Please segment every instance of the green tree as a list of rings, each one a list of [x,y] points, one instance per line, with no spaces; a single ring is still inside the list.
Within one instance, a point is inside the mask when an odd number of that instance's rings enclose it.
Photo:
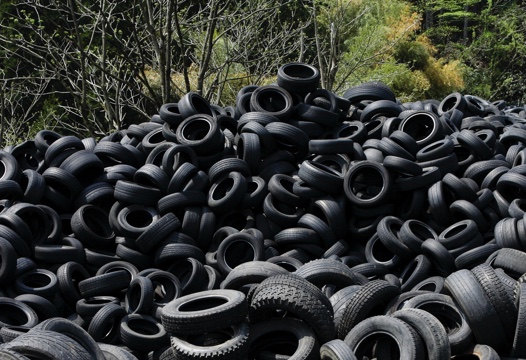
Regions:
[[[472,42],[462,58],[469,67],[467,78],[468,90],[490,100],[504,99],[517,104],[526,103],[526,6],[523,2],[495,1],[488,4],[481,14],[480,28],[475,31]]]

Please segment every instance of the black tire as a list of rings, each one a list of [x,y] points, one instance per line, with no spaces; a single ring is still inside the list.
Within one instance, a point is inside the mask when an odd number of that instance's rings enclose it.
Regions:
[[[406,159],[398,156],[386,155],[383,161],[384,166],[388,169],[400,175],[405,176],[416,176],[421,175],[423,171],[421,166],[417,163],[411,160]]]
[[[457,248],[465,244],[480,234],[477,225],[474,221],[470,219],[466,219],[455,223],[451,225],[440,233],[436,239],[443,245],[448,249],[452,249]]]
[[[490,265],[485,264],[481,264],[471,270],[477,280],[484,290],[497,314],[504,329],[506,335],[509,339],[513,338],[517,321],[517,310],[514,299],[509,295],[503,283]]]
[[[321,360],[357,360],[356,356],[347,344],[342,340],[338,339],[334,339],[324,344],[320,348],[320,354]]]
[[[148,315],[136,314],[130,314],[122,317],[120,324],[120,338],[123,344],[132,349],[140,351],[149,352],[160,348],[169,345],[169,335],[160,323],[154,318]]]
[[[307,202],[301,198],[292,191],[293,186],[296,180],[290,176],[283,174],[276,174],[271,177],[268,183],[268,190],[274,197],[280,201],[293,206],[304,206]]]
[[[105,360],[139,360],[133,354],[121,347],[109,344],[99,343],[100,350],[102,351]]]
[[[416,153],[416,157],[419,162],[429,161],[432,160],[448,156],[453,152],[454,148],[454,142],[448,138],[443,139],[435,141],[423,147]]]
[[[44,321],[38,324],[34,329],[47,330],[57,332],[66,335],[77,342],[85,349],[86,349],[93,359],[100,360],[104,360],[104,356],[96,343],[84,329],[70,321],[62,318],[53,318]]]
[[[414,259],[410,261],[407,265],[402,271],[399,277],[400,279],[402,292],[408,291],[412,289],[419,283],[429,277],[431,273],[432,269],[432,264],[427,257],[423,254],[418,254]]]
[[[169,176],[173,176],[177,169],[183,164],[187,162],[197,167],[198,163],[197,155],[193,149],[187,146],[178,144],[173,144],[165,150],[161,160],[161,167]],[[163,145],[156,147],[162,149],[168,145]],[[155,148],[150,154],[154,154]]]
[[[160,218],[158,212],[153,208],[135,204],[123,207],[117,214],[117,218],[112,221],[115,223],[115,229],[121,236],[130,237],[134,239],[137,238],[155,222]]]
[[[414,286],[411,290],[412,291],[428,291],[436,293],[443,293],[444,291],[444,278],[440,276],[433,276],[423,280]]]
[[[294,274],[302,277],[319,288],[329,284],[334,285],[338,288],[342,288],[352,285],[363,285],[368,282],[367,278],[356,272],[351,271],[348,266],[339,261],[330,259],[317,259],[304,264],[304,265],[294,272]]]
[[[3,348],[15,351],[20,354],[32,358],[47,360],[64,359],[70,357],[81,360],[88,360],[93,359],[92,355],[75,340],[63,334],[54,331],[42,330],[33,330],[20,336],[8,343],[3,345]]]
[[[395,216],[384,216],[379,222],[377,226],[377,235],[384,246],[390,251],[394,254],[402,258],[411,258],[413,255],[412,251],[402,241],[398,236],[398,232],[399,233],[404,223],[402,220]]]
[[[171,336],[171,346],[175,359],[188,360],[192,360],[205,358],[212,360],[241,360],[246,358],[248,349],[249,326],[247,322],[242,322],[233,326],[227,331],[217,333],[213,333],[208,335],[211,341],[207,341],[207,336],[199,336],[196,338],[189,336]],[[218,337],[213,338],[214,334]]]
[[[154,287],[154,294],[153,301],[154,307],[162,307],[171,301],[177,298],[181,295],[182,291],[181,284],[178,278],[174,275],[166,271],[156,269],[145,276],[151,280]]]
[[[451,113],[455,109],[463,112],[467,105],[466,100],[463,95],[457,92],[454,92],[445,97],[441,102],[438,107],[438,115],[442,115],[447,112]]]
[[[317,89],[319,85],[320,77],[320,73],[318,69],[310,64],[298,63],[290,63],[283,65],[278,69],[277,78],[277,84],[288,91],[303,96]]]
[[[244,285],[253,284],[258,284],[267,278],[275,275],[284,274],[288,274],[287,270],[277,264],[261,261],[248,261],[237,266],[230,272],[228,274],[220,285],[221,289],[229,289],[240,290]]]
[[[161,269],[165,269],[175,262],[187,258],[193,258],[197,260],[202,263],[206,261],[203,253],[201,249],[194,245],[187,244],[183,243],[168,243],[158,247],[155,254],[155,265]]]
[[[9,241],[3,238],[0,238],[0,284],[4,286],[12,282],[16,272],[17,268],[17,260],[18,256],[14,248]]]
[[[106,166],[122,164],[130,165],[137,168],[142,161],[141,156],[137,156],[137,153],[133,147],[128,147],[119,143],[105,141],[98,142],[93,152],[102,162]],[[150,132],[143,138],[142,143],[147,145],[151,150],[157,145],[149,142],[156,135],[163,140],[161,132],[162,128],[159,128]],[[140,152],[139,155],[143,155]]]
[[[461,353],[451,358],[455,360],[469,359],[492,360],[496,360],[505,359],[512,360],[509,358],[500,357],[498,353],[490,346],[478,344],[471,347],[462,353]],[[517,358],[512,358],[515,359]]]
[[[343,95],[343,98],[348,99],[352,104],[358,103],[364,100],[368,100],[372,101],[379,100],[385,100],[396,101],[396,97],[392,90],[388,86],[381,82],[377,81],[371,81],[353,87],[346,90]]]
[[[179,220],[173,213],[169,212],[161,217],[142,232],[135,240],[136,244],[141,251],[145,253],[151,253],[166,236],[175,231],[182,225]]]
[[[336,201],[336,199],[330,196],[324,196],[312,202],[308,212],[318,217],[327,223],[338,239],[346,239],[348,230],[347,221],[345,217],[345,211],[341,202]],[[324,240],[325,243],[330,244],[327,240]],[[325,235],[321,235],[322,239]]]
[[[131,280],[129,273],[125,270],[118,270],[96,276],[80,281],[78,285],[81,296],[85,298],[95,296],[114,295],[118,295],[120,291],[127,288]]]
[[[0,305],[3,314],[8,314],[10,315],[0,320],[0,326],[22,326],[27,328],[31,328],[35,326],[39,322],[38,317],[36,313],[32,308],[21,301],[5,297],[0,297]]]
[[[298,162],[306,158],[308,154],[308,144],[310,139],[304,131],[290,124],[282,122],[274,122],[264,126],[273,137],[275,139],[279,149],[290,151],[294,157]]]
[[[83,206],[76,210],[71,219],[71,226],[76,238],[80,240],[86,247],[107,248],[113,240],[115,235],[109,224],[108,217],[109,219],[108,213],[103,209],[97,206],[88,204]]]
[[[421,251],[432,263],[437,273],[441,276],[445,277],[452,273],[456,270],[454,258],[451,254],[441,243],[436,240],[432,239],[428,239],[423,242],[421,247]]]
[[[331,111],[329,110],[311,103],[299,103],[296,108],[296,113],[299,118],[307,123],[311,123],[321,125],[322,127],[333,128],[339,124],[340,116],[336,111]]]
[[[160,107],[159,111],[159,115],[164,122],[177,126],[184,118],[181,114],[179,110],[178,103],[165,103]]]
[[[179,112],[183,118],[198,114],[204,114],[215,117],[215,113],[207,100],[200,95],[193,92],[189,92],[179,100],[178,104],[178,108]]]
[[[216,119],[210,115],[204,114],[195,114],[184,119],[177,128],[176,133],[176,139],[178,144],[184,145],[189,147],[198,155],[209,155],[221,152],[224,148],[224,136],[217,123]]]
[[[172,273],[181,280],[182,294],[185,295],[201,291],[207,286],[208,280],[208,274],[201,261],[191,258],[182,259],[174,263],[167,268],[167,271]]]
[[[330,302],[333,309],[334,315],[334,319],[335,327],[338,328],[344,310],[350,302],[352,297],[361,287],[361,285],[352,285],[344,288],[334,293],[329,299]]]
[[[402,110],[400,106],[396,103],[392,101],[388,100],[377,100],[367,105],[362,112],[360,118],[360,122],[367,123],[373,121],[380,116],[391,117],[397,117]]]
[[[151,313],[153,307],[154,295],[154,287],[153,282],[149,278],[141,276],[135,276],[130,283],[127,290],[125,298],[125,308],[128,314],[142,314],[147,315]]]
[[[455,258],[455,265],[457,269],[467,269],[469,270],[480,264],[484,263],[489,256],[499,250],[500,246],[494,243],[489,243],[476,247],[463,253]]]
[[[80,139],[74,136],[63,136],[51,143],[47,149],[44,155],[44,160],[48,165],[52,163],[53,159],[63,152],[70,149],[81,150],[85,149],[84,145]]]
[[[67,262],[59,267],[56,272],[59,285],[60,292],[68,304],[73,308],[76,304],[82,297],[78,288],[78,283],[90,277],[90,275],[86,269],[80,264],[75,262]]]
[[[385,307],[394,297],[400,294],[401,289],[382,280],[374,280],[362,286],[351,299],[344,311],[338,329],[338,338],[345,339],[349,332],[359,323],[363,320],[369,317],[382,314]]]
[[[401,145],[400,145],[388,137],[384,137],[379,142],[378,140],[376,148],[381,151],[384,156],[385,157],[389,156],[393,156],[401,158],[410,161],[414,162],[415,160],[414,155],[408,151]],[[412,165],[413,168],[416,168],[415,165]]]
[[[484,290],[470,271],[463,269],[455,272],[448,276],[445,281],[445,287],[452,295],[465,315],[468,322],[478,343],[488,345],[496,349],[502,349],[506,347],[507,341],[504,329],[497,314]]]
[[[304,321],[313,328],[320,342],[325,342],[334,339],[336,336],[333,320],[332,306],[326,296],[315,286],[299,276],[289,274],[287,275],[279,275],[270,277],[259,284],[252,296],[249,311],[249,318],[251,322],[257,322],[268,317],[269,314],[276,310],[283,310],[289,312]]]
[[[130,282],[138,273],[138,269],[132,264],[126,261],[116,260],[117,261],[112,261],[105,264],[99,267],[95,274],[97,276],[101,275],[115,271],[123,270],[127,272],[129,276]]]
[[[120,328],[119,324],[121,320],[126,314],[126,310],[118,304],[110,303],[101,308],[93,317],[87,330],[89,334],[94,341],[115,344],[119,342]]]
[[[279,359],[284,358],[297,359],[314,360],[319,358],[319,345],[313,330],[300,320],[292,318],[272,318],[256,323],[250,327],[249,346],[250,348],[248,356],[249,359]]]
[[[32,294],[39,295],[49,300],[52,300],[58,292],[59,288],[57,276],[51,271],[44,269],[35,269],[26,272],[17,277],[14,282],[14,289],[19,294]]]
[[[370,317],[357,324],[346,335],[344,341],[351,349],[359,360],[366,357],[374,358],[372,350],[378,339],[380,342],[388,337],[392,339],[398,348],[400,359],[420,359],[424,358],[423,348],[418,335],[408,324],[401,320],[391,317],[381,315]]]
[[[431,360],[450,360],[451,356],[451,351],[448,337],[445,329],[438,319],[431,314],[425,311],[420,309],[407,308],[393,313],[392,316],[401,320],[413,327],[422,338],[427,350],[427,358]]]
[[[108,304],[113,304],[120,305],[120,301],[119,298],[111,296],[96,296],[90,298],[80,299],[76,304],[75,309],[78,315],[84,318],[93,318],[96,313],[103,307]]]
[[[83,184],[91,184],[97,177],[103,173],[104,167],[102,162],[92,151],[86,150],[81,150],[74,153],[67,158],[60,164],[60,168],[72,175],[80,182]]]
[[[31,329],[21,326],[3,326],[0,330],[1,343],[7,343],[21,335],[26,333]],[[1,360],[2,359],[4,358],[0,356]],[[25,356],[24,359],[26,359]]]
[[[314,161],[306,160],[301,165],[298,172],[298,177],[303,180],[306,184],[318,189],[328,194],[336,195],[341,192],[343,184],[343,179],[342,174],[331,168],[330,167]]]
[[[41,296],[33,294],[24,294],[16,296],[15,300],[21,301],[33,309],[36,313],[39,321],[43,321],[50,318],[58,316],[58,310],[52,302],[45,298]]]
[[[422,243],[427,239],[431,238],[436,239],[437,235],[435,231],[430,226],[423,222],[415,219],[406,220],[400,229],[398,236],[403,243],[412,251],[415,253],[420,253]]]
[[[316,155],[325,154],[353,154],[354,150],[354,143],[352,139],[343,139],[311,139],[309,142],[309,152]]]
[[[522,274],[526,273],[526,253],[522,251],[516,249],[506,248],[502,248],[496,253],[492,264],[489,264],[496,268],[501,268],[513,277],[516,278],[520,277]]]
[[[241,159],[246,162],[250,169],[251,174],[255,175],[258,171],[261,159],[262,150],[259,137],[255,134],[246,132],[240,135],[237,144],[237,157]]]
[[[365,207],[373,207],[378,205],[387,201],[390,195],[392,184],[392,180],[386,168],[380,164],[370,161],[359,161],[350,167],[344,178],[344,190],[349,200],[353,205]]]
[[[513,357],[522,358],[526,357],[526,345],[524,341],[522,341],[526,335],[526,283],[523,282],[517,285],[517,290],[515,301],[515,305],[518,309],[518,313],[514,336],[513,343],[510,355]]]
[[[241,133],[249,133],[257,135],[259,140],[261,152],[260,156],[264,158],[275,152],[277,150],[277,146],[274,139],[265,127],[264,125],[277,120],[274,116],[268,115],[271,118],[267,121],[263,121],[261,122],[257,121],[262,118],[264,119],[266,118],[263,113],[247,113],[247,119],[246,123],[241,127]],[[256,115],[258,116],[254,119],[251,119]],[[248,118],[248,114],[251,114],[250,118]],[[241,126],[241,121],[237,123]]]
[[[164,327],[171,333],[178,335],[197,334],[218,331],[234,325],[242,321],[246,318],[248,311],[248,306],[244,295],[241,291],[221,289],[223,290],[209,290],[187,295],[172,301],[163,307],[161,319]]]
[[[245,177],[239,172],[231,172],[223,177],[216,180],[211,186],[208,195],[208,206],[215,212],[219,214],[235,208],[242,202],[244,197],[247,192],[247,182]]]
[[[218,248],[217,253],[218,269],[224,274],[228,274],[232,269],[241,264],[248,261],[259,261],[264,260],[264,249],[263,242],[246,232],[239,232],[228,236],[222,241]]]

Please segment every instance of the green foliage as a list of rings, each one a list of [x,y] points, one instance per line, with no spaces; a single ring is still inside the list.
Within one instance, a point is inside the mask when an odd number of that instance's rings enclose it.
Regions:
[[[34,138],[39,131],[45,129],[58,131],[58,132],[63,134],[68,132],[67,129],[60,128],[60,124],[67,119],[67,115],[60,106],[60,101],[57,95],[47,97],[43,102],[42,106],[38,113],[36,120],[29,125],[26,138]]]
[[[481,28],[472,41],[462,54],[462,59],[470,69],[468,73],[467,90],[473,93],[482,91],[489,100],[505,99],[511,102],[525,102],[526,83],[526,6],[523,2],[507,2],[505,7],[501,2],[485,9],[481,14]]]
[[[421,70],[425,68],[428,64],[429,59],[430,55],[427,48],[422,44],[416,41],[401,41],[395,48],[394,57],[397,62],[407,64],[411,68],[415,70]]]
[[[346,66],[340,72],[340,76],[346,76],[342,90],[361,82],[371,80],[380,80],[391,86],[399,98],[404,101],[413,101],[428,98],[440,98],[454,91],[458,91],[464,88],[462,64],[457,62],[435,57],[436,49],[430,42],[429,38],[425,36],[418,36],[420,25],[420,15],[403,1],[372,1],[361,4],[363,16],[358,20],[359,24],[356,35],[346,41],[348,48],[343,62]]]

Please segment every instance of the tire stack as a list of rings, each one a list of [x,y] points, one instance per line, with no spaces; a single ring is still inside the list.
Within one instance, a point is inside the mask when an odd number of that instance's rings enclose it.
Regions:
[[[453,93],[443,99],[401,103],[389,87],[380,82],[368,82],[348,89],[341,97],[319,87],[319,71],[309,64],[293,63],[280,67],[275,85],[243,87],[239,92],[234,106],[219,107],[195,93],[188,93],[177,103],[163,104],[150,121],[134,125],[98,140],[42,130],[32,140],[0,150],[0,359],[365,359],[470,359],[526,358],[526,205],[526,109],[499,101],[492,103],[473,95]]]

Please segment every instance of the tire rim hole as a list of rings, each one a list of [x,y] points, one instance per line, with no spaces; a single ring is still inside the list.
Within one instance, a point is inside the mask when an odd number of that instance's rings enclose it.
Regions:
[[[289,76],[293,78],[300,79],[310,78],[314,76],[315,74],[314,70],[309,67],[304,66],[300,65],[290,65],[283,68],[284,73]]]
[[[186,302],[179,307],[179,311],[189,311],[191,312],[204,310],[213,308],[218,307],[227,303],[228,299],[216,296],[212,296],[210,297],[205,297]]]
[[[205,334],[190,336],[187,340],[189,343],[198,346],[216,346],[224,343],[231,339],[233,335],[233,332],[226,330],[218,332],[214,332]]]
[[[241,264],[255,259],[255,250],[253,246],[246,241],[240,240],[239,241],[235,241],[228,245],[225,250],[224,257],[225,263],[232,269]]]
[[[149,211],[145,210],[137,210],[129,212],[126,216],[126,220],[128,223],[130,225],[137,228],[144,228],[151,224],[153,219],[152,215]]]
[[[297,351],[298,347],[298,340],[292,333],[283,331],[279,331],[259,337],[256,341],[254,350],[254,358],[261,358],[257,356],[266,353],[272,355],[276,354],[279,355],[292,356]],[[270,356],[267,358],[274,358],[274,356]]]
[[[235,182],[233,178],[229,177],[222,179],[216,187],[212,194],[212,198],[215,200],[218,200],[223,198],[231,191],[234,186]]]
[[[279,112],[286,109],[288,103],[284,97],[280,93],[273,91],[265,91],[259,94],[258,101],[259,105],[266,111],[271,112]]]
[[[377,238],[374,242],[372,251],[373,255],[374,258],[379,262],[383,263],[388,262],[394,258],[394,254],[386,248],[384,244]]]
[[[445,100],[443,104],[442,109],[443,112],[447,112],[452,109],[456,107],[458,102],[456,97],[450,97],[449,99]]]
[[[182,134],[185,139],[191,141],[198,141],[204,139],[210,132],[212,128],[208,121],[199,119],[195,119],[195,120],[185,124],[182,130]]]
[[[150,321],[138,318],[136,319],[129,319],[128,322],[128,326],[131,330],[140,334],[150,335],[154,335],[159,333],[159,329],[158,325]]]
[[[226,214],[222,220],[222,225],[225,226],[229,226],[234,228],[238,230],[242,230],[246,228],[248,223],[248,220],[246,215],[240,212],[231,212],[227,214]]]
[[[21,326],[26,324],[29,320],[27,314],[23,310],[9,304],[0,304],[0,323],[7,324],[13,326]]]
[[[354,194],[359,198],[364,199],[373,199],[380,194],[384,187],[384,180],[380,173],[376,169],[370,168],[364,168],[358,173],[353,175],[350,180],[351,189]]]
[[[417,141],[417,143],[421,143],[427,139],[431,136],[436,125],[434,119],[427,115],[423,114],[412,117],[405,122],[403,126],[402,130],[407,133]]]
[[[49,285],[50,283],[50,278],[46,274],[42,274],[36,273],[35,274],[31,274],[24,277],[22,281],[25,286],[37,289],[38,288],[43,288]]]
[[[393,337],[389,334],[380,332],[376,332],[365,337],[361,342],[356,345],[355,349],[353,349],[358,359],[363,359],[384,358],[384,356],[389,355],[386,357],[393,359],[400,359],[400,350],[399,345]]]

